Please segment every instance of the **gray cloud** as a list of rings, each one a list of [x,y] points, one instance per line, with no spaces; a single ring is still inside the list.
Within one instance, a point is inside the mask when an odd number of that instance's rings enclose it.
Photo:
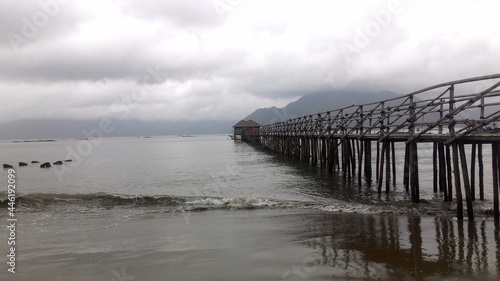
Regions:
[[[5,0],[0,1],[1,8],[0,13],[0,46],[8,46],[12,52],[13,50],[12,46],[20,44],[24,46],[29,45],[24,41],[29,41],[29,43],[40,42],[48,40],[56,40],[73,34],[78,27],[79,23],[83,22],[91,17],[89,14],[81,11],[74,1],[66,0],[42,0],[38,1],[32,0],[21,1]]]
[[[146,1],[66,1],[58,0],[20,1],[0,0],[0,103],[6,106],[0,112],[0,121],[30,118],[69,118],[84,119],[108,117],[150,120],[209,119],[235,120],[247,115],[259,107],[281,106],[303,95],[340,89],[390,90],[405,93],[440,82],[498,72],[498,59],[500,55],[500,33],[494,22],[498,4],[494,1],[398,1],[394,0],[342,2],[321,0],[313,1],[236,1],[232,0]],[[20,45],[12,44],[12,33],[20,37]],[[25,34],[30,24],[36,26],[36,32]],[[43,22],[43,13],[47,13],[47,22]]]
[[[139,6],[136,1],[130,0],[120,1],[118,4],[124,14],[134,17],[143,18],[147,20],[152,20],[167,21],[179,26],[193,28],[199,28],[204,29],[212,27],[221,23],[221,19],[218,14],[213,1],[200,1],[194,0],[172,1],[163,1],[149,0],[141,1]]]

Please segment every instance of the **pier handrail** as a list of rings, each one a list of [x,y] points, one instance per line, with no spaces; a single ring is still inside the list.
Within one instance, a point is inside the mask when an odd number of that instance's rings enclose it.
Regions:
[[[402,96],[364,104],[354,104],[340,108],[299,117],[280,122],[262,126],[260,131],[260,135],[273,134],[282,134],[291,135],[303,133],[310,135],[319,135],[328,137],[332,135],[340,135],[342,139],[353,137],[358,139],[368,136],[379,135],[378,141],[382,141],[397,134],[404,129],[417,128],[416,132],[407,138],[407,142],[413,142],[433,130],[438,129],[438,135],[448,136],[447,144],[468,135],[478,132],[483,132],[484,127],[500,119],[500,111],[486,112],[496,105],[500,105],[500,100],[494,100],[500,96],[500,81],[496,81],[490,86],[478,93],[469,91],[455,96],[456,86],[482,81],[500,79],[500,74],[495,74],[456,80],[427,87]],[[434,90],[446,87],[444,91],[436,96],[430,98],[424,96]],[[448,131],[442,131],[447,125]],[[453,133],[457,128],[457,134]]]

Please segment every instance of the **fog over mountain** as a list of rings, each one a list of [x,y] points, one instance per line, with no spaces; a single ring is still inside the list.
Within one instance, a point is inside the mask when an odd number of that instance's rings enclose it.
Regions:
[[[302,97],[295,101],[290,103],[282,108],[273,107],[269,108],[261,108],[246,117],[245,119],[251,119],[262,125],[272,124],[270,123],[285,121],[289,119],[320,112],[346,107],[355,104],[364,104],[382,100],[402,96],[398,94],[390,91],[373,91],[351,90],[337,90],[339,91],[327,92],[321,92]]]
[[[0,139],[44,139],[90,137],[99,129],[102,121],[113,130],[102,132],[104,136],[110,137],[117,136],[139,136],[201,134],[231,134],[233,125],[240,120],[169,121],[162,120],[150,121],[145,121],[137,119],[112,119],[103,118],[99,119],[82,120],[62,119],[27,119],[0,124]],[[248,116],[241,116],[241,119],[251,119],[262,125],[288,120],[288,119],[356,104],[362,104],[400,96],[394,92],[383,91],[341,90],[330,92],[321,92],[304,96],[292,102],[281,108],[275,107],[258,109]]]

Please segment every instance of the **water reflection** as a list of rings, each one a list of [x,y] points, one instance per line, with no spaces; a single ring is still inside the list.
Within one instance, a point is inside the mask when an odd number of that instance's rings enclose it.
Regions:
[[[363,278],[392,280],[500,280],[500,240],[499,229],[493,221],[463,222],[446,217],[394,216],[380,216],[372,215],[320,213],[315,215],[308,214],[301,218],[301,224],[307,225],[299,232],[294,233],[304,245],[313,249],[315,253],[314,260],[322,277],[348,278]]]

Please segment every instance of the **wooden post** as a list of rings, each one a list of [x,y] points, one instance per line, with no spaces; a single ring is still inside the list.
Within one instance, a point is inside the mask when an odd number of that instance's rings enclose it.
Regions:
[[[443,100],[441,100],[440,105],[439,114],[440,119],[443,118],[444,114],[444,107]],[[438,127],[438,134],[443,134],[443,126],[440,124]]]
[[[376,167],[377,183],[379,180],[378,176],[379,174],[379,170],[380,154],[380,142],[377,141],[376,150]]]
[[[460,176],[459,160],[458,149],[458,145],[456,142],[452,144],[453,154],[453,168],[455,184],[455,189],[457,201],[457,217],[459,220],[463,220],[463,206],[461,189]]]
[[[349,159],[348,160],[349,155],[348,150],[348,143],[345,142],[347,141],[342,141],[342,167],[343,177],[344,179],[347,178],[348,170],[347,172],[348,167],[350,167],[348,163]]]
[[[445,157],[444,146],[443,142],[438,144],[439,168],[439,190],[440,192],[444,192],[444,201],[449,201],[448,198],[448,194],[446,186],[446,162]]]
[[[364,142],[360,140],[357,140],[358,156],[358,185],[361,185],[362,174],[362,170],[363,152],[364,151],[363,146]]]
[[[311,136],[312,144],[312,155],[313,159],[312,160],[312,164],[316,166],[318,162],[319,150],[319,140],[318,138],[313,136],[312,138]]]
[[[326,166],[326,162],[328,158],[327,155],[327,141],[324,137],[322,140],[322,160],[321,165],[322,167]]]
[[[469,178],[468,170],[464,145],[463,143],[459,143],[458,146],[459,146],[461,163],[462,173],[466,198],[467,210],[469,222],[474,220],[473,209],[472,199],[471,194]]]
[[[333,144],[334,152],[334,165],[336,166],[337,170],[338,172],[340,168],[340,166],[339,152],[338,145],[338,140],[336,139],[334,139],[334,146]]]
[[[435,193],[438,192],[438,159],[437,146],[437,142],[433,142],[433,154],[432,158],[433,162],[433,190]]]
[[[308,162],[308,148],[309,150],[308,140],[307,136],[305,136],[301,139],[303,139],[302,158],[302,162]]]
[[[448,201],[451,202],[453,197],[453,193],[452,174],[452,169],[450,147],[449,145],[446,145],[446,151],[445,149],[446,154],[446,158],[447,174],[447,183],[448,193],[447,191],[448,197]]]
[[[410,146],[409,144],[405,144],[405,153],[404,157],[405,157],[404,163],[403,180],[403,184],[407,192],[408,190],[409,192],[409,172],[410,154]]]
[[[458,163],[458,148],[456,143],[452,144],[453,154],[453,167],[456,191],[457,201],[457,215],[459,219],[463,219],[463,205],[461,192],[460,181],[460,177],[459,172],[460,174]],[[454,91],[454,85],[451,85],[449,89],[448,115],[448,127],[449,133],[448,135],[451,140],[455,135],[455,123],[454,116],[450,114],[455,108]],[[449,192],[451,196],[451,189],[450,187]]]
[[[305,135],[304,140],[304,150],[303,148],[304,155],[303,160],[305,163],[309,163],[310,155],[310,141],[307,135],[306,137]]]
[[[294,159],[301,161],[302,157],[302,148],[303,142],[302,144],[301,136],[298,134],[296,134],[293,139],[294,147],[293,146]]]
[[[299,139],[301,139],[300,152],[301,153],[300,160],[303,162],[307,161],[306,160],[307,146],[307,138],[304,136],[303,136]]]
[[[473,143],[471,149],[471,169],[470,173],[471,173],[470,181],[471,193],[471,197],[474,202],[475,198],[475,176],[476,166],[475,168],[476,162],[476,143]]]
[[[382,188],[383,176],[384,168],[383,170],[385,157],[383,157],[385,153],[386,147],[385,143],[386,142],[382,143],[382,150],[380,160],[380,165],[378,171],[379,171],[378,178],[378,192],[380,195]]]
[[[499,142],[496,142],[492,143],[492,167],[493,189],[493,204],[494,218],[497,224],[500,220],[499,197],[499,191],[500,169],[499,160],[500,146],[499,148],[500,144]]]
[[[386,193],[389,193],[390,191],[390,182],[391,176],[390,153],[390,142],[386,142],[384,143],[386,146]]]
[[[309,138],[310,146],[310,155],[311,163],[312,165],[316,165],[316,140],[313,135]]]
[[[396,167],[395,150],[395,142],[391,142],[392,158],[392,168],[393,176],[392,178],[393,182],[393,186],[396,186]]]
[[[414,140],[409,143],[409,168],[410,186],[412,197],[412,202],[419,202],[419,194],[418,171],[418,157],[417,142]],[[414,136],[415,132],[415,127],[414,123],[415,119],[415,108],[414,97],[412,94],[409,98],[409,120],[412,120],[409,129],[409,134],[410,140]]]
[[[353,139],[351,139],[347,142],[349,142],[350,163],[351,163],[351,173],[350,177],[354,177],[354,176],[356,169],[356,164],[355,147],[355,140]]]
[[[478,151],[477,155],[478,161],[478,165],[479,171],[478,169],[479,185],[479,192],[480,200],[484,200],[484,168],[483,164],[482,143],[479,143],[478,146]]]
[[[417,143],[415,142],[411,142],[410,145],[410,162],[409,166],[410,178],[410,186],[412,197],[412,201],[418,203],[419,201],[419,192],[418,171],[418,152]]]
[[[371,183],[372,175],[372,170],[371,147],[371,141],[366,139],[364,147],[365,149],[365,163],[364,167],[365,173],[365,177],[368,185],[372,184]]]
[[[327,168],[329,174],[333,173],[334,154],[333,145],[333,140],[331,139],[327,139],[326,141],[327,143],[328,155]]]

